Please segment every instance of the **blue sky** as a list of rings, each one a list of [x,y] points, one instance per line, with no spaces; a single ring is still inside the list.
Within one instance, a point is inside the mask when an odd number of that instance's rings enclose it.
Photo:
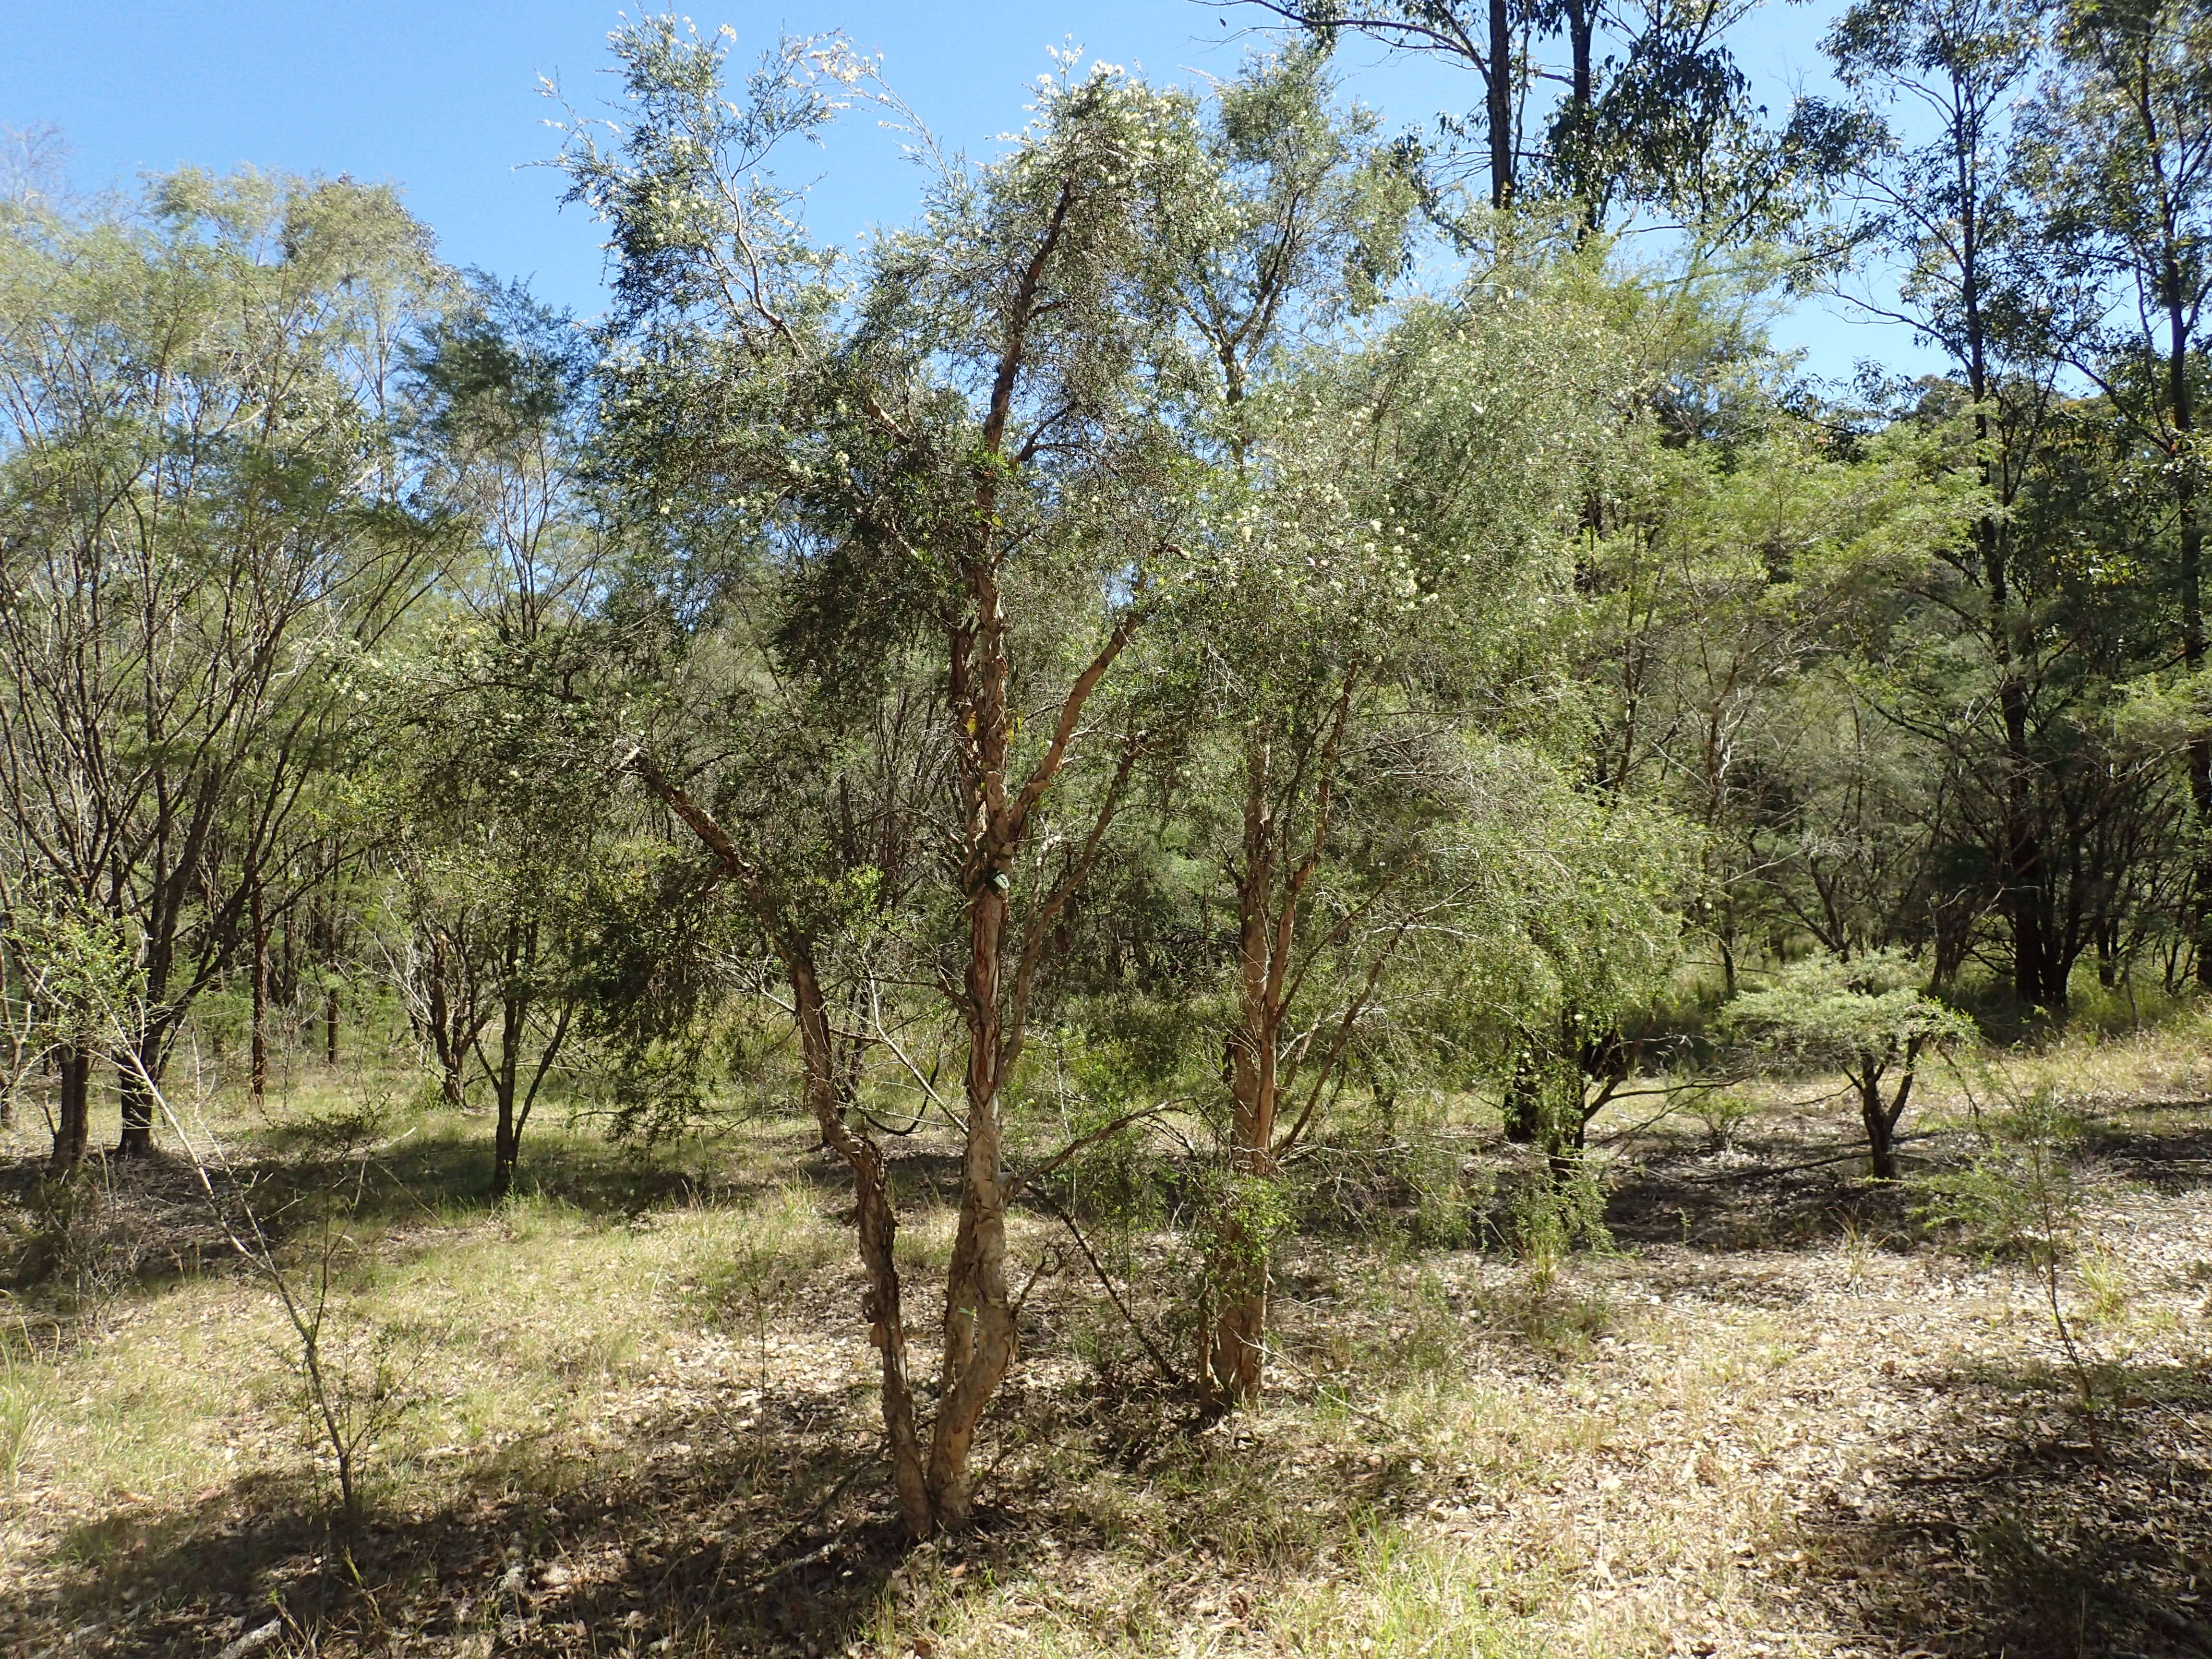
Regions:
[[[605,96],[605,37],[619,10],[610,0],[320,0],[313,5],[260,0],[0,0],[0,127],[58,126],[71,147],[73,183],[91,191],[188,161],[218,169],[244,164],[396,182],[450,261],[530,278],[541,296],[587,314],[600,306],[599,257],[594,228],[577,210],[558,211],[559,176],[530,164],[552,154],[556,137],[543,123],[558,110],[538,93],[539,76],[553,77],[579,108]],[[841,28],[862,48],[881,52],[887,77],[949,146],[976,151],[1022,122],[1026,88],[1049,67],[1048,48],[1066,43],[1164,79],[1230,74],[1249,42],[1234,39],[1243,15],[1181,0],[1066,0],[1060,4],[811,0],[787,6],[701,0],[700,25],[733,24],[746,53],[779,34]],[[920,180],[892,137],[863,118],[840,132],[820,156],[813,218],[821,233],[843,239],[870,223],[904,218]],[[1834,0],[1771,6],[1747,23],[1736,44],[1765,99],[1779,109],[1795,87],[1822,84],[1817,43]],[[1372,51],[1346,54],[1348,88],[1397,127],[1428,123],[1439,109],[1465,110],[1479,98],[1470,77],[1441,64],[1382,60]],[[1918,369],[1929,362],[1899,331],[1856,325],[1809,306],[1778,327],[1778,339],[1803,347],[1814,373],[1843,376],[1861,356]]]

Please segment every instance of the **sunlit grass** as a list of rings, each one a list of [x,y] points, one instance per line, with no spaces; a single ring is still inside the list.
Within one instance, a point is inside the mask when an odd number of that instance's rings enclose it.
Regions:
[[[1098,1389],[1073,1334],[1106,1311],[1080,1266],[1043,1277],[1021,1368],[978,1453],[988,1490],[1009,1510],[986,1539],[909,1555],[841,1641],[870,1659],[932,1655],[1629,1656],[1663,1652],[1686,1631],[1764,1629],[1777,1582],[1815,1553],[1794,1492],[1761,1468],[1821,1458],[1838,1425],[1825,1400],[1881,1354],[1913,1363],[1911,1260],[1848,1228],[1792,1247],[1851,1297],[1844,1335],[1727,1297],[1662,1297],[1633,1251],[1542,1259],[1317,1234],[1286,1244],[1299,1290],[1280,1305],[1273,1394],[1261,1411],[1203,1423],[1174,1399]],[[389,1387],[391,1411],[366,1450],[372,1513],[395,1524],[489,1503],[528,1516],[667,1468],[691,1475],[694,1501],[735,1503],[757,1531],[720,1534],[735,1553],[773,1547],[880,1435],[842,1173],[796,1119],[750,1123],[645,1156],[554,1113],[531,1128],[520,1191],[496,1208],[483,1199],[488,1124],[398,1087],[398,1069],[319,1079],[252,1118],[224,1093],[203,1106],[242,1160],[264,1159],[268,1198],[304,1206],[277,1233],[283,1270],[311,1290],[330,1264],[325,1354],[340,1390]],[[137,1553],[146,1527],[229,1525],[267,1504],[328,1507],[329,1471],[298,1376],[298,1344],[264,1282],[220,1268],[125,1287],[70,1341],[0,1344],[0,1549],[99,1584]],[[2010,1062],[2105,1090],[2160,1090],[2191,1075],[2197,1026],[2120,1038],[2074,1036]],[[2108,1343],[2174,1340],[2193,1316],[2117,1249],[2087,1263],[2084,1327]],[[898,1234],[924,1389],[956,1217],[915,1180]],[[1976,1340],[2037,1340],[2007,1281],[1996,1279]],[[1052,1263],[1063,1233],[1030,1216],[1015,1226],[1018,1271]],[[740,1651],[696,1620],[671,1637],[670,1655]],[[1182,1287],[1137,1279],[1128,1292],[1162,1319]],[[864,1467],[842,1525],[882,1504]],[[795,1424],[830,1449],[799,1474]],[[471,1630],[499,1629],[480,1599]],[[1965,1109],[1934,1089],[1929,1110]]]

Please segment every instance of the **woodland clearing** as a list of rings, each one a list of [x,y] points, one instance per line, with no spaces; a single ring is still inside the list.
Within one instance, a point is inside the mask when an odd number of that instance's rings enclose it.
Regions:
[[[1611,1249],[1531,1254],[1481,1212],[1458,1249],[1416,1248],[1388,1210],[1304,1225],[1279,1266],[1277,1384],[1256,1412],[1206,1415],[1159,1382],[1063,1228],[1034,1210],[1014,1230],[1032,1281],[1007,1407],[980,1453],[984,1510],[974,1532],[907,1548],[881,1481],[871,1364],[835,1164],[793,1120],[753,1121],[641,1158],[579,1127],[544,1132],[532,1188],[495,1210],[481,1204],[482,1126],[442,1111],[385,1115],[335,1256],[326,1350],[370,1431],[368,1515],[350,1545],[337,1532],[289,1331],[266,1285],[237,1270],[181,1156],[109,1167],[73,1224],[83,1271],[14,1296],[1,1417],[0,1644],[27,1656],[198,1654],[1536,1655],[2184,1654],[2212,1651],[2198,1597],[2212,1565],[2212,1410],[2202,1341],[2212,1266],[2210,1073],[2190,1027],[2118,1042],[2075,1037],[2014,1065],[2081,1112],[2081,1238],[2061,1293],[2097,1382],[2093,1423],[2033,1274],[1916,1213],[1915,1187],[1871,1188],[1847,1158],[1850,1116],[1816,1079],[1775,1085],[1728,1139],[1680,1114],[1602,1148]],[[258,1124],[227,1124],[272,1217],[346,1109],[384,1081],[372,1066],[339,1082],[306,1064]],[[915,1136],[896,1164],[912,1260],[949,1249],[944,1151]],[[1431,1127],[1495,1210],[1521,1153],[1494,1138],[1495,1109]],[[1921,1172],[1972,1158],[1971,1105],[1937,1084],[1911,1145]],[[1174,1287],[1138,1242],[1119,1292],[1139,1320],[1164,1320]],[[20,1122],[8,1186],[10,1232],[31,1241],[36,1154]],[[1623,1104],[1596,1131],[1637,1127]]]

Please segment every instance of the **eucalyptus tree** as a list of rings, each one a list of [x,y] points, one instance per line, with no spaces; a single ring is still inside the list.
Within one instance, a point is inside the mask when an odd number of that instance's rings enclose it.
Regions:
[[[231,964],[270,855],[328,805],[319,787],[362,714],[350,670],[380,642],[416,592],[421,544],[397,508],[402,479],[387,417],[399,346],[438,302],[441,280],[422,232],[389,191],[246,173],[222,179],[191,170],[155,181],[135,206],[74,218],[17,204],[0,241],[0,806],[21,903],[107,918],[130,937],[145,1016],[122,1076],[125,1152],[151,1144],[151,1107],[143,1081],[159,1076],[191,1000]],[[64,1162],[85,1143],[81,1122],[57,1136]],[[302,882],[274,894],[278,908],[298,901]]]
[[[2207,299],[2212,295],[2212,11],[2201,0],[2124,0],[2122,4],[2078,4],[2062,9],[2057,31],[2059,61],[2038,122],[2046,236],[2065,264],[2095,283],[2112,309],[2072,359],[2097,385],[2147,452],[2146,480],[2160,489],[2170,510],[2179,665],[2192,678],[2205,666],[2202,427]],[[2192,901],[2198,983],[2212,986],[2212,726],[2188,738],[2185,768],[2199,848]]]
[[[2142,936],[2131,911],[2151,891],[2170,890],[2172,818],[2185,738],[2162,732],[2163,749],[2146,748],[2138,694],[2167,659],[2166,609],[2142,550],[2156,540],[2156,503],[2145,504],[2127,479],[2134,439],[2093,400],[2073,399],[2054,411],[2025,465],[2005,515],[2006,578],[2016,627],[2032,645],[2017,656],[2021,765],[2031,773],[2032,788],[2016,788],[2014,770],[1990,764],[2006,733],[1996,722],[1982,571],[1975,547],[1987,498],[1965,535],[1930,536],[1925,557],[1900,565],[1893,588],[1858,605],[1850,672],[1856,690],[1919,757],[1924,806],[1899,816],[1925,827],[1941,872],[1929,884],[1931,904],[1985,911],[2001,925],[1993,955],[2023,1005],[2057,1012],[2067,1007],[2075,964],[2094,949],[2107,977],[2118,974],[2120,935]],[[1937,386],[1901,427],[1921,426],[1929,462],[1954,477],[1970,471],[1973,432],[1958,412],[1959,387]],[[1966,951],[1984,942],[1938,933],[1936,981],[1948,984]],[[2024,839],[2021,814],[2037,859],[2025,866],[2010,856]],[[2158,922],[2160,932],[2187,915],[2186,900]],[[2037,951],[2023,966],[2021,921]]]
[[[2019,113],[2044,62],[2045,8],[2010,0],[1863,0],[1838,20],[1824,46],[1878,136],[1856,173],[1854,197],[1866,215],[1855,234],[1899,268],[1895,299],[1854,295],[1860,309],[1908,323],[1954,363],[1974,447],[1959,459],[1980,477],[1987,504],[1950,563],[1959,580],[1947,603],[1967,623],[1990,686],[1984,703],[1994,719],[1981,766],[1995,779],[1994,890],[2010,934],[2013,990],[2024,1004],[2049,1006],[2065,1001],[2040,897],[2047,853],[2039,830],[2051,818],[2050,792],[2062,784],[2036,730],[2041,682],[2064,654],[2020,586],[2015,513],[2030,471],[2063,407],[2058,377],[2087,319],[2083,295],[2050,258],[2024,161],[2027,143]]]
[[[593,453],[592,343],[568,317],[533,300],[523,286],[474,274],[465,294],[407,349],[403,405],[414,506],[436,555],[437,579],[408,659],[382,687],[408,714],[409,735],[394,757],[404,811],[389,864],[398,891],[391,909],[409,937],[386,941],[403,994],[434,1056],[445,1098],[458,1106],[472,1076],[490,1093],[494,1120],[490,1194],[504,1199],[515,1181],[523,1133],[544,1087],[574,1060],[588,1031],[597,927],[617,878],[623,825],[609,811],[616,775],[602,757],[578,764],[578,727],[591,740],[591,707],[604,674],[597,641],[616,548],[586,486]]]
[[[1855,122],[1817,100],[1800,100],[1782,127],[1770,131],[1726,37],[1754,8],[1741,0],[1241,0],[1331,45],[1346,33],[1472,69],[1484,89],[1480,112],[1438,118],[1447,149],[1443,177],[1453,171],[1453,142],[1474,139],[1493,211],[1547,199],[1567,203],[1584,234],[1601,231],[1642,208],[1656,207],[1728,239],[1770,234],[1788,223],[1844,162],[1857,141]]]
[[[1033,995],[1122,792],[1071,788],[1119,663],[1179,565],[1181,444],[1168,403],[1189,378],[1178,336],[1163,323],[1164,272],[1186,253],[1209,185],[1188,99],[1070,63],[1039,92],[1035,119],[1003,161],[981,167],[943,155],[920,224],[876,238],[856,272],[804,235],[798,195],[775,180],[775,151],[830,120],[841,101],[873,91],[866,68],[837,41],[791,42],[768,54],[738,100],[725,91],[726,42],[660,17],[617,32],[626,98],[617,137],[577,123],[565,155],[574,197],[610,225],[617,316],[609,344],[608,410],[664,460],[714,475],[720,535],[747,520],[778,580],[777,668],[835,689],[888,686],[908,664],[927,672],[947,764],[931,885],[945,921],[930,971],[964,1036],[960,1212],[947,1276],[942,1376],[927,1438],[912,1387],[880,1148],[846,1120],[827,1055],[826,1012],[775,866],[716,847],[789,979],[810,1060],[806,1091],[826,1143],[853,1168],[896,1492],[911,1531],[965,1524],[973,1509],[969,1456],[986,1407],[1014,1359],[1017,1303],[1007,1277],[1006,1204],[1023,1180],[1004,1167],[1004,1091],[1022,1053]],[[710,846],[721,826],[663,792]]]

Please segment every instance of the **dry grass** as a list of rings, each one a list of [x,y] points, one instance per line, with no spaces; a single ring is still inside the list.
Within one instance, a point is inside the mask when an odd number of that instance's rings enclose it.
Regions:
[[[2212,1653],[2194,1598],[2212,1573],[2212,1431],[2202,1365],[2212,1237],[2199,1183],[2212,1146],[2197,1027],[2052,1047],[2014,1061],[2019,1077],[2062,1088],[2093,1116],[2092,1249],[2067,1275],[2066,1304],[2112,1390],[2094,1425],[2084,1417],[2031,1273],[1961,1253],[1839,1162],[1793,1168],[1844,1139],[1845,1121],[1815,1086],[1776,1088],[1723,1151],[1693,1122],[1663,1124],[1609,1150],[1614,1252],[1550,1262],[1320,1230],[1294,1239],[1282,1266],[1276,1394],[1261,1413],[1209,1421],[1163,1389],[1097,1370],[1114,1316],[1077,1272],[1047,1278],[1030,1306],[1024,1357],[981,1454],[988,1511],[977,1534],[912,1553],[899,1547],[878,1480],[871,1375],[836,1170],[790,1122],[744,1126],[647,1160],[548,1122],[525,1152],[537,1189],[496,1212],[475,1201],[484,1126],[399,1111],[381,1123],[333,1273],[332,1350],[343,1387],[387,1390],[367,1529],[337,1536],[283,1326],[264,1288],[207,1255],[147,1268],[64,1321],[25,1289],[0,1376],[0,1649],[32,1656],[206,1654],[277,1619],[268,1655],[641,1654],[1517,1656]],[[269,1161],[271,1199],[313,1186],[317,1124],[405,1082],[371,1069],[244,1130]],[[106,1202],[152,1230],[184,1227],[190,1207],[173,1165],[113,1172]],[[902,1243],[918,1270],[942,1264],[951,1217],[930,1195],[934,1148],[911,1147]],[[1930,1090],[1921,1157],[1963,1157],[1970,1103],[1956,1084]],[[1047,1260],[1056,1241],[1041,1216],[1017,1226],[1021,1260]],[[1511,1177],[1502,1148],[1459,1142],[1486,1181]],[[1129,1292],[1160,1317],[1174,1286],[1139,1272]],[[320,1235],[301,1225],[281,1248],[304,1271]]]

